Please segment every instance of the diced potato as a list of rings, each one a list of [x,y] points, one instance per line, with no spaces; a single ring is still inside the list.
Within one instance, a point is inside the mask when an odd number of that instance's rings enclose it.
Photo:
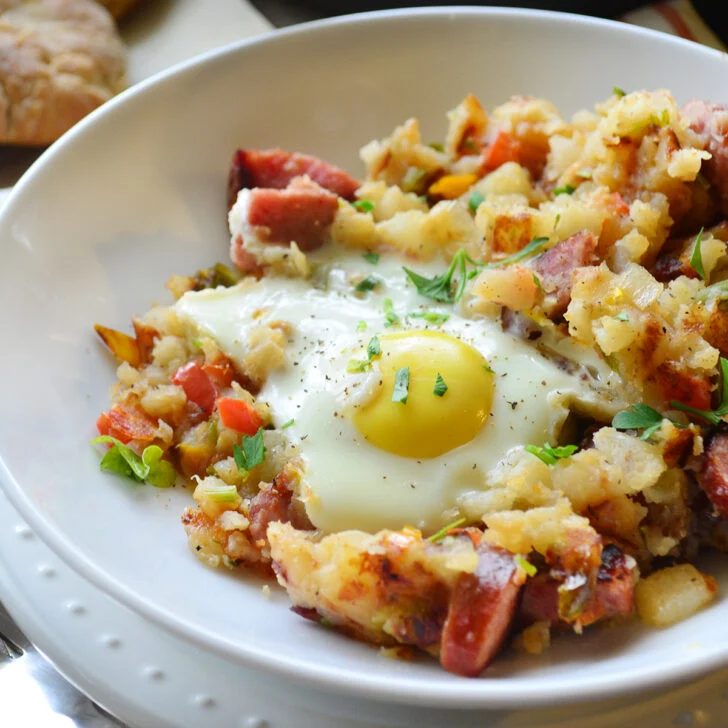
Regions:
[[[673,567],[669,567],[656,572],[639,582],[636,587],[635,597],[638,614],[644,623],[655,627],[666,627],[685,619],[694,614],[713,600],[718,589],[714,578],[703,574],[690,564],[682,564]]]
[[[511,266],[506,268],[487,269],[481,272],[473,286],[473,295],[509,308],[515,311],[528,310],[534,307],[539,297],[539,290],[532,269],[523,266]]]

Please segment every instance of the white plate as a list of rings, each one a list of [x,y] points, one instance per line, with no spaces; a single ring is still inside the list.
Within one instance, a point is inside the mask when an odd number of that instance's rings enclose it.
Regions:
[[[285,728],[374,728],[381,726],[408,728],[597,728],[642,728],[649,726],[684,728],[721,728],[728,696],[725,688],[728,670],[723,670],[694,683],[669,692],[657,691],[641,695],[638,700],[623,699],[547,709],[504,711],[461,711],[390,705],[303,689],[281,677],[271,680],[267,674],[229,662],[169,635],[116,602],[67,567],[28,527],[0,491],[0,555],[12,554],[12,558],[0,558],[0,596],[31,640],[74,684],[121,720],[139,728]],[[15,728],[37,728],[46,712],[39,695],[22,690],[26,682],[12,679],[12,664],[0,670],[0,696],[5,723]]]
[[[73,567],[131,608],[190,641],[247,664],[256,664],[320,686],[384,700],[459,707],[522,705],[601,696],[691,675],[727,661],[728,622],[722,602],[666,632],[641,632],[636,626],[560,641],[544,659],[504,656],[479,680],[466,680],[444,673],[434,662],[402,663],[382,659],[377,652],[292,616],[282,593],[264,600],[259,582],[207,570],[189,555],[178,517],[189,495],[136,487],[98,472],[98,458],[88,445],[97,413],[104,407],[115,367],[91,333],[94,321],[123,328],[131,315],[166,297],[162,284],[171,272],[190,272],[227,256],[223,185],[231,152],[237,145],[282,147],[313,153],[358,172],[357,149],[363,142],[382,135],[411,114],[420,117],[427,137],[437,138],[445,128],[444,112],[472,90],[488,108],[515,93],[546,96],[566,114],[607,97],[615,84],[627,89],[669,87],[680,102],[694,96],[723,101],[728,75],[727,55],[636,27],[574,16],[518,10],[450,8],[382,13],[315,23],[214,52],[140,85],[90,116],[43,156],[18,185],[1,216],[0,325],[6,350],[0,360],[0,451],[8,495],[38,534]]]

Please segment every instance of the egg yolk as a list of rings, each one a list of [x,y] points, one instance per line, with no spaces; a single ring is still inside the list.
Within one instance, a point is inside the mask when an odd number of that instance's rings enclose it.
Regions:
[[[474,348],[451,336],[435,331],[412,331],[386,335],[379,336],[381,354],[375,357],[374,372],[378,375],[370,396],[354,408],[352,418],[355,425],[368,442],[386,451],[408,458],[434,458],[472,440],[482,427],[490,413],[493,396],[494,377],[485,358]],[[409,369],[406,402],[392,401],[398,370]],[[442,390],[442,384],[437,388],[438,374],[448,389],[440,396],[436,393]]]

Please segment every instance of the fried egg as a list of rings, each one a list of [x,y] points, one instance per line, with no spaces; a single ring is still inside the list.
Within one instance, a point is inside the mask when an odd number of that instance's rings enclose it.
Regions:
[[[398,529],[408,525],[430,532],[444,526],[463,493],[486,488],[486,474],[515,447],[548,442],[566,413],[555,404],[570,392],[578,396],[592,385],[582,372],[565,370],[527,343],[503,331],[498,320],[463,316],[462,308],[421,297],[406,275],[402,265],[410,265],[426,278],[442,273],[442,263],[416,264],[388,253],[374,266],[357,253],[329,247],[308,257],[315,270],[312,279],[273,277],[244,280],[239,286],[186,293],[176,304],[177,313],[201,335],[208,336],[240,366],[248,353],[250,333],[255,327],[276,322],[288,322],[287,360],[268,376],[258,396],[270,405],[276,427],[291,423],[284,431],[301,453],[305,468],[302,498],[311,522],[323,531]]]

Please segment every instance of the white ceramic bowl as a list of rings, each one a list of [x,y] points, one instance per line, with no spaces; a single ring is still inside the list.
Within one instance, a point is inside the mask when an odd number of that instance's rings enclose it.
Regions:
[[[382,658],[377,651],[314,626],[290,613],[284,594],[265,600],[259,581],[208,570],[189,554],[179,516],[190,495],[134,486],[98,471],[98,456],[88,445],[114,375],[114,364],[92,333],[94,321],[124,329],[132,314],[168,297],[162,285],[172,272],[190,272],[227,257],[224,178],[235,146],[278,146],[319,155],[359,175],[358,148],[412,115],[421,118],[426,138],[438,138],[445,130],[444,113],[471,91],[489,108],[515,93],[547,96],[566,114],[607,97],[615,85],[626,89],[668,87],[681,103],[693,96],[725,102],[728,85],[728,60],[725,54],[624,24],[550,13],[499,9],[448,8],[371,14],[311,24],[210,53],[134,88],[89,117],[41,157],[16,188],[0,219],[0,329],[4,346],[0,362],[0,455],[7,494],[39,535],[73,567],[123,603],[176,634],[225,655],[325,687],[384,700],[448,706],[520,706],[601,696],[691,675],[727,661],[728,623],[723,602],[664,632],[646,632],[635,626],[557,640],[554,649],[539,659],[504,654],[480,679],[467,680],[445,673],[433,662],[402,663]]]

